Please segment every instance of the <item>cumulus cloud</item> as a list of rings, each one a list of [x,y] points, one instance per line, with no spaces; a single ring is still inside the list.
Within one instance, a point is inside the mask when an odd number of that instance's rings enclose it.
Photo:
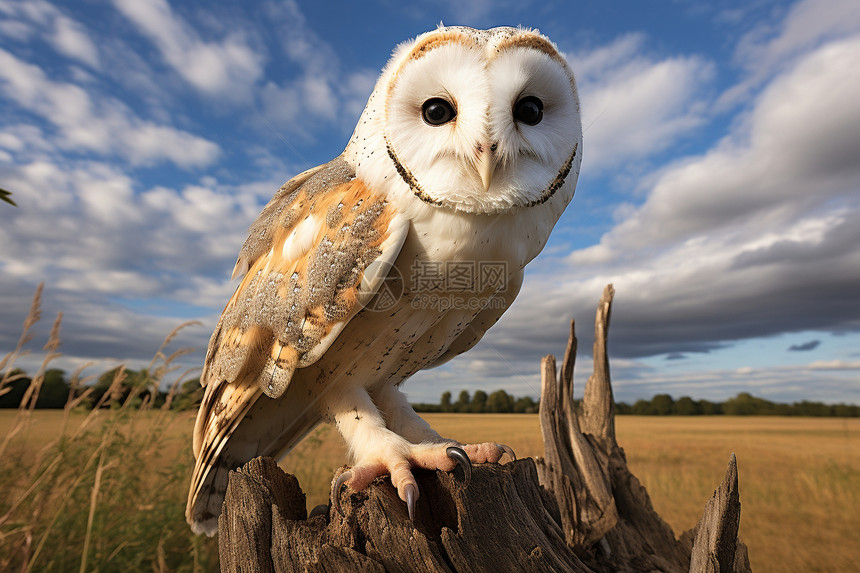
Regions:
[[[588,170],[599,170],[632,159],[643,159],[658,153],[704,122],[703,92],[714,74],[713,64],[701,57],[687,56],[658,59],[644,56],[646,37],[633,34],[622,37],[610,44],[588,52],[568,54],[568,59],[575,71],[582,102],[584,132]]]
[[[166,0],[115,0],[114,4],[121,13],[137,26],[140,31],[153,42],[166,62],[187,82],[204,93],[229,98],[247,98],[250,94],[250,89],[263,72],[263,57],[250,47],[245,37],[238,33],[230,34],[220,42],[204,41],[194,28],[172,10]]]
[[[41,68],[23,61],[0,48],[0,89],[4,95],[22,108],[37,115],[56,128],[59,136],[56,144],[65,149],[120,155],[134,164],[150,164],[161,161],[170,161],[182,167],[194,167],[208,164],[216,158],[220,151],[216,144],[188,132],[138,118],[120,101],[110,97],[94,97],[78,85],[50,80]]]
[[[64,14],[59,8],[48,2],[41,0],[28,0],[24,1],[8,1],[0,2],[0,11],[6,19],[1,23],[4,34],[19,40],[25,40],[33,36],[40,36],[57,50],[60,54],[94,68],[100,68],[100,55],[97,47],[90,37],[90,32],[80,23]]]
[[[730,229],[733,234],[737,225],[746,224],[759,236],[761,216],[773,217],[773,224],[794,221],[814,207],[838,198],[848,200],[853,193],[860,170],[857,153],[860,145],[860,108],[856,104],[860,89],[860,77],[852,63],[860,52],[860,38],[828,45],[807,56],[793,69],[773,81],[756,102],[748,126],[733,134],[705,155],[667,169],[660,177],[645,203],[600,242],[618,255],[645,244],[655,246],[702,236],[707,232]],[[587,253],[573,254],[572,262],[581,262]]]
[[[263,199],[279,186],[280,181],[255,181],[246,185],[225,185],[210,177],[175,189],[159,186],[141,190],[129,175],[115,166],[93,161],[64,161],[61,165],[44,159],[0,168],[3,185],[14,189],[19,208],[4,210],[0,234],[0,291],[4,292],[0,336],[7,343],[16,339],[36,281],[45,281],[45,317],[64,311],[64,339],[63,351],[79,360],[110,356],[135,364],[150,357],[166,334],[186,318],[202,319],[207,326],[184,332],[177,343],[203,350],[220,308],[236,286],[229,279],[229,270]]]
[[[860,325],[854,301],[860,279],[860,255],[855,247],[860,238],[856,225],[860,176],[860,75],[852,63],[860,56],[860,38],[827,44],[799,61],[797,65],[772,81],[758,98],[747,122],[702,156],[687,159],[661,172],[646,201],[603,237],[598,245],[573,252],[567,260],[572,265],[570,289],[612,280],[619,290],[620,335],[628,341],[627,354],[638,355],[686,350],[679,345],[702,345],[703,350],[722,341],[804,329],[857,329]]]
[[[78,22],[64,16],[58,16],[55,20],[55,28],[50,40],[57,50],[71,58],[78,60],[94,68],[99,68],[99,52],[86,31]]]
[[[722,95],[717,105],[723,108],[742,102],[750,92],[775,75],[783,72],[811,50],[831,41],[847,37],[860,31],[860,5],[852,0],[803,0],[791,6],[783,19],[777,24],[763,23],[755,27],[738,42],[735,54],[736,61],[746,72],[746,77]]]
[[[264,4],[264,10],[271,25],[279,29],[289,29],[291,33],[278,35],[283,53],[294,68],[295,73],[288,81],[270,80],[261,88],[259,99],[261,121],[272,127],[308,138],[323,128],[332,126],[348,134],[353,128],[374,86],[379,70],[363,69],[344,70],[337,54],[326,40],[313,30],[296,2],[289,0],[284,2]]]

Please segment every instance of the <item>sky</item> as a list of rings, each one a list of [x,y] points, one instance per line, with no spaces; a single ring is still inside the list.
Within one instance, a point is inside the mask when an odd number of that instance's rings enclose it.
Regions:
[[[854,0],[703,2],[677,0],[576,2],[548,1],[351,2],[132,0],[55,2],[0,0],[0,188],[12,191],[18,208],[0,202],[0,357],[15,347],[36,286],[44,281],[43,318],[20,366],[34,372],[54,316],[63,312],[59,366],[69,371],[93,360],[92,374],[122,364],[145,367],[171,329],[192,319],[202,324],[183,329],[168,349],[196,347],[182,365],[198,367],[220,311],[237,285],[229,276],[248,227],[276,189],[292,175],[340,155],[383,65],[397,44],[439,25],[522,26],[541,29],[565,54],[577,78],[583,109],[583,161],[577,191],[543,253],[529,265],[520,298],[477,347],[442,367],[418,373],[403,386],[412,401],[437,401],[443,391],[503,389],[518,396],[540,394],[539,363],[543,354],[563,355],[570,320],[575,317],[580,350],[574,382],[578,396],[590,371],[594,310],[606,283],[617,289],[608,341],[616,399],[630,402],[660,393],[721,401],[742,391],[783,403],[807,399],[860,404],[860,63],[860,4]]]

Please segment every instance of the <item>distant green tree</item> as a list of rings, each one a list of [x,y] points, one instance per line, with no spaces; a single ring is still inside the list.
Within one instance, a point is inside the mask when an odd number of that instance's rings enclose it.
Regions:
[[[706,400],[698,400],[698,406],[700,410],[703,415],[719,415],[723,414],[722,403],[716,403]]]
[[[470,395],[468,391],[462,390],[459,394],[457,401],[454,404],[453,411],[463,413],[469,411],[470,399]]]
[[[650,406],[651,414],[658,415],[671,415],[674,411],[674,399],[668,394],[657,394],[651,399]]]
[[[833,415],[839,417],[860,417],[860,406],[841,403],[833,406]]]
[[[184,382],[177,391],[174,397],[170,408],[179,411],[193,410],[197,409],[203,397],[204,389],[200,383],[199,378],[195,378]]]
[[[676,401],[674,407],[674,414],[685,416],[700,415],[702,412],[698,403],[688,396],[683,396]]]
[[[822,403],[809,401],[805,400],[794,404],[794,408],[796,415],[818,417],[831,416],[834,412],[831,407]]]
[[[486,411],[493,413],[511,413],[514,409],[514,398],[508,394],[505,390],[496,390],[489,395],[486,402]]]
[[[651,407],[651,402],[643,399],[638,399],[632,407],[632,414],[637,415],[648,415],[652,414]]]
[[[482,413],[486,411],[487,400],[488,396],[487,393],[482,390],[479,390],[475,392],[469,405],[469,412],[474,413]]]
[[[537,413],[539,410],[539,406],[537,402],[529,396],[524,396],[515,400],[513,407],[513,411],[516,413]]]
[[[122,379],[118,386],[113,389],[113,395],[105,399],[104,405],[116,407],[126,402],[133,393],[134,395],[130,407],[139,407],[143,402],[144,393],[151,395],[157,403],[155,382],[145,369],[137,371],[126,368],[122,374]],[[121,367],[117,367],[102,374],[94,385],[91,402],[93,406],[99,403],[111,386],[117,374]]]
[[[7,384],[1,391],[7,391],[0,396],[0,408],[18,408],[31,381],[24,371],[16,368],[9,373],[9,377],[12,381]]]
[[[36,408],[49,409],[62,409],[65,405],[68,399],[70,386],[66,380],[64,371],[59,369],[50,369],[45,372],[42,384],[36,404]]]
[[[452,400],[452,395],[450,391],[444,391],[441,397],[440,405],[443,412],[451,412],[453,408]]]
[[[748,415],[762,415],[768,413],[769,410],[767,401],[753,396],[749,393],[743,392],[723,403],[723,413],[727,415],[741,416]]]

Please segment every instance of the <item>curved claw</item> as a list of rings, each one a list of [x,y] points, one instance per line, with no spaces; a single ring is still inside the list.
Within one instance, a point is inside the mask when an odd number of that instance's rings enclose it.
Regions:
[[[468,456],[462,448],[454,446],[446,448],[446,455],[464,469],[464,487],[468,487],[471,479],[472,467],[471,461]]]
[[[415,503],[418,497],[418,491],[417,486],[411,484],[407,484],[404,486],[408,513],[410,521],[414,521],[414,511]]]
[[[499,447],[506,453],[511,457],[512,461],[516,461],[518,459],[517,458],[513,450],[508,445],[502,444],[498,444]]]
[[[352,478],[352,472],[348,470],[342,473],[335,482],[332,488],[330,499],[330,505],[334,506],[340,515],[345,516],[339,502],[339,492],[342,485],[347,481]]]
[[[328,517],[330,510],[330,505],[321,504],[314,507],[308,515],[308,520],[319,515]]]

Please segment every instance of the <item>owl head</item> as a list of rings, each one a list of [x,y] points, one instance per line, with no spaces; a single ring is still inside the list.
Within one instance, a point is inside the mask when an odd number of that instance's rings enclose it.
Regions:
[[[464,27],[440,27],[398,47],[381,74],[344,155],[354,165],[358,176],[377,186],[413,194],[429,205],[473,213],[504,213],[541,204],[551,199],[565,205],[572,197],[580,164],[582,140],[579,98],[573,74],[554,44],[534,30],[505,27],[483,31]]]

